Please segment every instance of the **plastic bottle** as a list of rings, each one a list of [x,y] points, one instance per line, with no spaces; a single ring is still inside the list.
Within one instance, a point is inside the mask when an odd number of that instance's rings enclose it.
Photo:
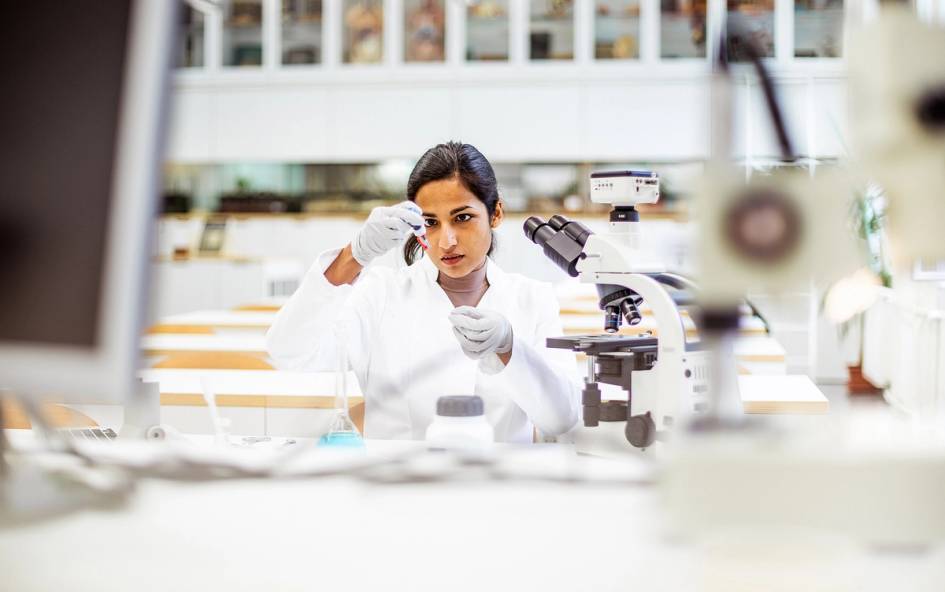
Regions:
[[[474,395],[470,396],[443,396],[437,400],[437,413],[435,419],[428,427],[426,433],[426,441],[430,449],[452,450],[477,455],[484,455],[490,453],[494,444],[494,429],[485,418],[483,401],[481,397]]]

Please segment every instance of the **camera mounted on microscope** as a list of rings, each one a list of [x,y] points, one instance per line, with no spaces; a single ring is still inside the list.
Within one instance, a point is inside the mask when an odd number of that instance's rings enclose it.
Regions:
[[[611,212],[610,222],[639,222],[639,216],[634,206],[641,204],[656,204],[659,199],[659,177],[657,173],[650,171],[626,170],[592,172],[590,176],[590,196],[593,203],[613,204],[614,208]]]

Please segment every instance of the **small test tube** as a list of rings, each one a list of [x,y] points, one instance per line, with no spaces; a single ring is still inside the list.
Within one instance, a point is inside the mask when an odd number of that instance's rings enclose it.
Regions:
[[[424,227],[420,227],[413,227],[413,233],[416,238],[418,242],[425,251],[430,249],[426,241],[426,235]]]

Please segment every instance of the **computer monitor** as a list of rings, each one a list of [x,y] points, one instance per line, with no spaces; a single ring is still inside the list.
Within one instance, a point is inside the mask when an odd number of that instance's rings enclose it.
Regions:
[[[146,296],[151,232],[156,209],[165,125],[166,98],[177,2],[173,0],[98,0],[90,1],[33,0],[7,5],[0,23],[0,73],[5,85],[0,100],[0,386],[22,397],[48,397],[72,403],[120,403],[132,391]]]

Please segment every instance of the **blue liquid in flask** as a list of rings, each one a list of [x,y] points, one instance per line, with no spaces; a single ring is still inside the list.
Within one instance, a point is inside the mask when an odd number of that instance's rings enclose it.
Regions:
[[[343,432],[330,432],[323,435],[318,442],[318,446],[352,448],[361,448],[365,446],[361,435],[356,432],[351,432],[345,431]]]

